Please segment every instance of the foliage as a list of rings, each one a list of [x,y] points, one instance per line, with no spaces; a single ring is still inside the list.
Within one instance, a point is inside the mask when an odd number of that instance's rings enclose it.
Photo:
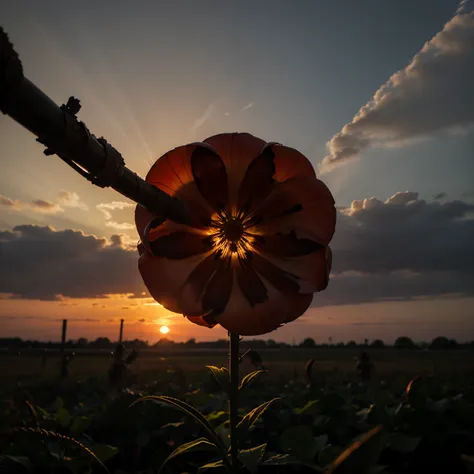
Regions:
[[[435,374],[411,374],[409,363],[402,374],[395,373],[367,386],[354,381],[356,374],[339,370],[321,373],[321,360],[316,358],[312,371],[312,384],[305,379],[303,358],[297,378],[279,377],[275,367],[242,375],[239,393],[240,405],[238,428],[241,474],[290,473],[312,473],[316,472],[365,474],[383,472],[388,474],[415,473],[468,473],[474,464],[474,379],[468,375],[442,377]],[[105,379],[95,378],[62,381],[37,381],[27,384],[0,388],[0,472],[15,473],[92,474],[108,471],[112,474],[192,473],[201,472],[229,472],[229,437],[226,387],[228,371],[215,365],[209,367],[213,379],[219,382],[219,390],[209,391],[207,379],[202,377],[176,385],[175,380],[180,368],[174,366],[171,374],[166,370],[154,374],[156,379],[117,393],[109,391]]]

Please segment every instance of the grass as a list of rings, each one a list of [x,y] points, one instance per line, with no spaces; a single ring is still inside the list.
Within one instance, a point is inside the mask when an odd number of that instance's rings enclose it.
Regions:
[[[474,352],[458,350],[448,351],[402,351],[391,349],[368,350],[375,365],[378,378],[383,379],[387,377],[401,377],[408,379],[415,375],[427,375],[445,378],[463,378],[474,374]],[[259,351],[270,377],[281,378],[304,376],[304,365],[308,359],[314,358],[313,372],[327,375],[336,373],[355,374],[355,363],[361,349],[278,349]],[[133,371],[140,375],[141,380],[166,379],[172,380],[176,371],[183,371],[190,382],[198,379],[207,373],[206,365],[227,366],[227,352],[223,350],[197,350],[189,349],[180,351],[162,351],[150,350],[142,352],[133,366]],[[26,383],[57,377],[59,360],[58,355],[50,355],[43,369],[42,358],[39,352],[25,352],[20,355],[0,355],[0,385],[16,384],[18,382]],[[91,354],[86,351],[75,350],[76,356],[70,367],[70,378],[82,378],[90,376],[105,376],[112,361],[112,356],[106,351],[103,355]],[[244,364],[242,372],[248,369]]]

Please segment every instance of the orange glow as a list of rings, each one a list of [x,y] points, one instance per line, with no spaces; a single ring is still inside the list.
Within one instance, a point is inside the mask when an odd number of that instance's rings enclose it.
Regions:
[[[164,334],[168,334],[170,331],[169,327],[165,326],[161,326],[160,329],[160,333]]]

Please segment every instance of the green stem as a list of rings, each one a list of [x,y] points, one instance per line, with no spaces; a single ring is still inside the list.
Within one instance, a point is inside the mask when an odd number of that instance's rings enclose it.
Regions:
[[[229,363],[230,380],[229,399],[229,413],[230,431],[231,451],[232,473],[235,474],[239,472],[239,462],[238,455],[239,451],[238,444],[237,426],[238,420],[238,399],[239,377],[239,335],[234,333],[229,333],[230,340]]]

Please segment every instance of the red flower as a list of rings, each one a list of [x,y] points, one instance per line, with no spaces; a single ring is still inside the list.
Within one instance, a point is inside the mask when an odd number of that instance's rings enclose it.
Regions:
[[[335,231],[336,213],[333,197],[327,187],[317,179],[311,162],[296,150],[274,143],[267,143],[251,134],[219,134],[204,141],[176,148],[158,159],[147,175],[146,180],[171,195],[186,202],[193,213],[190,227],[154,216],[141,206],[137,206],[135,216],[137,228],[141,238],[139,268],[144,281],[152,296],[170,311],[183,314],[194,323],[209,327],[219,324],[228,330],[241,335],[255,335],[267,333],[301,316],[310,305],[314,293],[327,288],[331,263],[331,253],[328,245]]]

